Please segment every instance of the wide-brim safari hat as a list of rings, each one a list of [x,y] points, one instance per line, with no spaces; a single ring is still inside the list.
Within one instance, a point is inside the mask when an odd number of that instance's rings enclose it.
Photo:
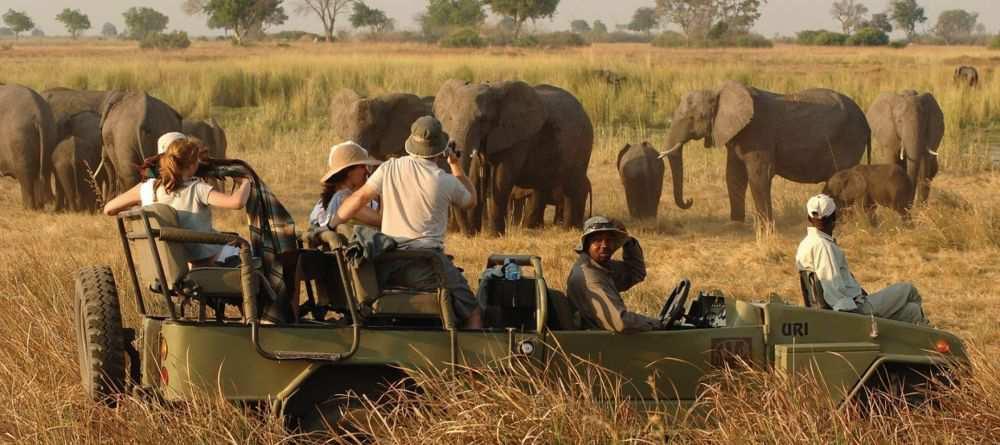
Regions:
[[[593,216],[584,222],[583,231],[579,243],[574,250],[579,253],[584,252],[588,237],[596,233],[603,232],[611,232],[616,236],[619,248],[629,236],[627,231],[622,223],[616,220],[603,216]]]
[[[328,172],[321,178],[321,183],[325,183],[337,174],[347,168],[358,165],[367,165],[374,166],[378,165],[382,162],[370,157],[367,151],[363,147],[352,141],[348,141],[335,145],[330,148],[330,152],[328,158]]]
[[[410,155],[423,158],[432,158],[440,155],[446,149],[449,139],[448,134],[444,132],[440,121],[432,116],[424,116],[417,119],[411,126],[411,134],[406,141],[404,145],[405,151]]]

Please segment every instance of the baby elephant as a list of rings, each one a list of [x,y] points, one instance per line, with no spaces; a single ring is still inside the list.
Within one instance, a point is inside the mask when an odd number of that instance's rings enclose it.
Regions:
[[[835,173],[824,186],[823,193],[833,198],[837,204],[838,208],[847,208],[859,203],[862,206],[870,223],[874,225],[876,221],[874,212],[877,204],[893,209],[906,219],[913,202],[914,189],[904,169],[894,164],[875,164],[873,165],[860,165]]]

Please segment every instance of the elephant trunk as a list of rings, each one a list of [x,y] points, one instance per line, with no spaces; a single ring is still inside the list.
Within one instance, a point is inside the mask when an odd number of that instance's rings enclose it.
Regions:
[[[666,157],[670,164],[674,200],[677,206],[682,209],[688,209],[694,204],[692,199],[685,200],[683,186],[684,182],[683,153],[683,146],[686,141],[690,139],[687,136],[689,130],[682,125],[673,125],[667,140],[667,151],[663,152],[660,157]]]

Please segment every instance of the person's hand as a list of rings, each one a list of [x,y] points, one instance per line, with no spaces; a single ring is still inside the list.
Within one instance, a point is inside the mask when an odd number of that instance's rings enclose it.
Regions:
[[[453,169],[457,167],[461,169],[461,159],[457,151],[450,143],[446,150],[446,158],[447,162]]]

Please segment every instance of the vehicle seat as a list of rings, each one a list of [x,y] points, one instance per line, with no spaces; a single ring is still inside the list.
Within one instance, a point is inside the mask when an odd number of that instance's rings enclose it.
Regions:
[[[211,305],[215,310],[217,320],[222,321],[225,303],[241,307],[242,291],[240,268],[218,267],[204,267],[188,268],[189,255],[184,243],[163,241],[154,236],[155,252],[150,244],[142,216],[125,220],[125,230],[128,237],[131,250],[136,264],[140,282],[146,284],[153,292],[192,298],[199,301],[202,305],[200,313],[204,316],[204,305]],[[166,204],[156,203],[142,207],[146,216],[151,229],[166,228],[179,228],[176,211]],[[165,283],[160,282],[157,264],[162,267]],[[254,269],[260,269],[260,258],[254,258]]]
[[[809,271],[799,271],[799,281],[804,301],[804,307],[814,307],[824,309],[832,309],[825,300],[823,293],[823,289],[821,284],[816,276],[815,272]]]
[[[547,325],[550,330],[582,330],[582,324],[577,310],[575,306],[564,293],[553,289],[548,289],[548,295],[549,315],[547,319]]]

